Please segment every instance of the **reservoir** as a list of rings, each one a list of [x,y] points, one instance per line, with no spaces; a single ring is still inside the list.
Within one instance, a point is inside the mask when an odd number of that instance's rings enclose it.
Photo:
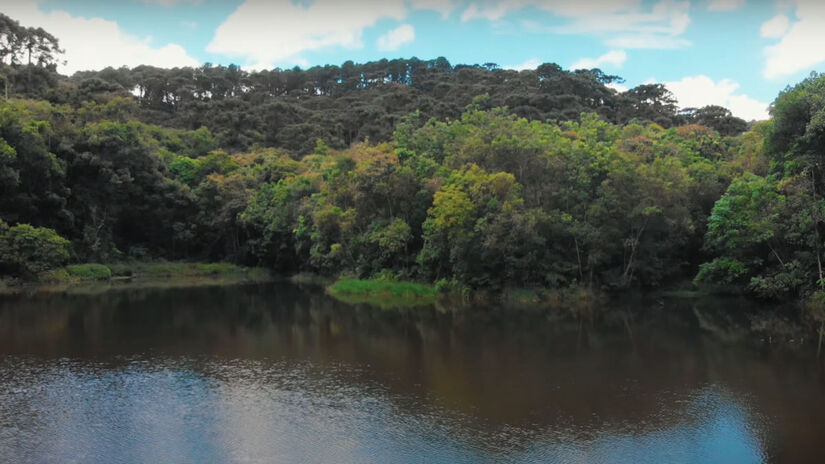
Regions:
[[[279,282],[183,288],[125,288],[75,293],[39,293],[0,297],[0,462],[17,463],[333,463],[820,463],[825,455],[825,378],[813,343],[794,350],[767,343],[740,321],[748,303],[739,301],[645,299],[578,310],[499,307],[495,306],[386,308],[336,301],[320,288]]]

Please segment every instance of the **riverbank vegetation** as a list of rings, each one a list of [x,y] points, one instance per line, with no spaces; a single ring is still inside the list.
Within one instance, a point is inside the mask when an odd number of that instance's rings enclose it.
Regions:
[[[423,298],[433,297],[437,294],[434,286],[410,282],[400,282],[377,279],[364,280],[358,279],[341,279],[329,287],[330,293],[341,295],[368,295],[398,297]]]
[[[383,307],[405,307],[431,304],[436,302],[438,294],[435,286],[413,282],[399,281],[382,276],[374,279],[363,279],[343,278],[326,288],[327,292],[336,298],[346,302],[355,303],[371,303]]]
[[[777,96],[770,121],[746,123],[719,107],[681,110],[663,85],[642,85],[621,93],[607,85],[620,80],[597,69],[566,71],[551,63],[520,72],[492,66],[454,66],[442,58],[426,62],[415,59],[248,73],[236,67],[109,69],[66,77],[53,72],[59,51],[57,38],[44,36],[30,63],[18,58],[23,42],[42,33],[22,28],[4,15],[2,72],[10,95],[0,106],[0,274],[33,280],[57,269],[77,278],[104,278],[104,268],[75,264],[188,260],[265,267],[285,275],[302,272],[367,279],[390,273],[397,279],[468,291],[516,292],[507,289],[589,289],[609,291],[658,287],[687,277],[700,286],[768,299],[808,298],[815,307],[825,286],[822,268],[825,179],[825,77],[816,74]],[[115,266],[107,265],[114,277],[124,274]]]
[[[122,281],[141,280],[146,281],[155,280],[201,278],[243,278],[253,280],[266,280],[271,276],[265,268],[251,268],[223,262],[213,263],[181,262],[162,262],[124,262],[104,264],[90,263],[69,265],[48,271],[39,275],[39,280],[46,283],[81,283],[95,281],[106,281],[117,280]]]
[[[68,265],[41,273],[36,280],[11,277],[7,276],[0,279],[0,295],[25,293],[52,292],[79,294],[93,294],[104,293],[114,289],[127,288],[131,289],[144,288],[150,289],[239,284],[269,282],[273,280],[271,273],[265,268],[247,267],[227,263],[167,262],[126,262],[103,264],[92,263]]]

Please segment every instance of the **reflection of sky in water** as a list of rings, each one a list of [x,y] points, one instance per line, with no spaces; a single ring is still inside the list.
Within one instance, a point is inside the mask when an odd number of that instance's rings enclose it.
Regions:
[[[765,461],[758,431],[753,428],[749,411],[730,392],[708,387],[687,398],[674,396],[662,400],[662,417],[674,418],[650,424],[595,425],[589,430],[543,425],[531,431],[498,427],[485,428],[469,418],[433,407],[418,398],[395,398],[378,386],[343,380],[346,371],[320,374],[309,365],[266,364],[249,362],[205,363],[169,360],[153,365],[137,364],[115,369],[68,363],[39,367],[23,362],[0,364],[0,462],[108,462],[141,463],[170,462],[325,462],[466,463],[491,462],[638,463],[755,463]]]
[[[613,463],[670,463],[674,464],[745,463],[760,463],[766,460],[757,432],[749,422],[749,413],[728,394],[711,388],[696,393],[687,404],[689,420],[668,425],[656,430],[639,433],[615,433],[608,431],[596,431],[597,437],[591,440],[539,443],[523,454],[512,458],[513,462]],[[674,407],[674,404],[663,404],[663,408]]]

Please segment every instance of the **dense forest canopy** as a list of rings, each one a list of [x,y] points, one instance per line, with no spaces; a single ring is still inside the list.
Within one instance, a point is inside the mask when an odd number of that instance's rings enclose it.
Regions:
[[[0,274],[31,277],[71,261],[113,261],[127,259],[206,259],[265,265],[282,272],[350,273],[364,277],[390,272],[401,277],[478,288],[585,285],[611,289],[659,285],[671,279],[696,276],[696,283],[733,288],[771,299],[813,293],[825,285],[822,268],[825,168],[821,159],[825,142],[825,76],[815,75],[778,95],[770,122],[747,123],[720,107],[682,110],[662,85],[644,85],[619,93],[608,85],[621,80],[595,69],[569,72],[552,63],[523,71],[504,70],[493,64],[452,66],[444,57],[425,62],[414,58],[298,69],[247,72],[235,66],[162,69],[145,66],[77,73],[69,78],[54,71],[61,52],[57,39],[41,29],[28,29],[0,14],[0,70],[9,94],[0,107]]]
[[[221,148],[231,151],[243,151],[255,146],[278,147],[294,155],[308,155],[319,138],[333,149],[344,149],[360,141],[389,142],[396,124],[405,116],[418,110],[425,119],[457,119],[476,96],[487,95],[487,108],[504,107],[517,116],[536,121],[577,121],[582,113],[595,113],[608,122],[621,125],[631,122],[654,122],[666,128],[692,123],[710,126],[725,135],[735,135],[747,129],[747,123],[719,106],[679,110],[671,93],[661,84],[645,84],[620,93],[609,86],[623,81],[617,76],[607,75],[598,69],[568,71],[550,62],[531,70],[518,71],[503,69],[492,63],[453,66],[443,56],[433,60],[405,59],[383,60],[359,64],[348,61],[339,66],[318,66],[303,70],[299,68],[247,72],[234,65],[165,69],[148,66],[80,72],[69,78],[54,73],[60,50],[56,39],[41,29],[22,28],[13,20],[0,14],[0,56],[11,95],[46,100],[53,104],[79,107],[92,102],[104,105],[120,97],[135,103],[127,108],[112,109],[110,117],[190,130],[206,127],[214,134]]]

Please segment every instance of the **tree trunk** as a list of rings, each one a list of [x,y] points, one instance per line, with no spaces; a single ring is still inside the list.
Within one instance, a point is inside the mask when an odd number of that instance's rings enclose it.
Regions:
[[[649,217],[646,217],[644,222],[642,226],[631,242],[631,253],[624,271],[623,276],[624,284],[628,286],[633,275],[633,264],[640,240],[641,236],[643,233],[649,221]]]
[[[574,237],[574,241],[576,252],[577,259],[578,263],[578,267],[580,279],[580,283],[584,281],[583,277],[582,264],[580,254],[579,246],[576,237]]]

